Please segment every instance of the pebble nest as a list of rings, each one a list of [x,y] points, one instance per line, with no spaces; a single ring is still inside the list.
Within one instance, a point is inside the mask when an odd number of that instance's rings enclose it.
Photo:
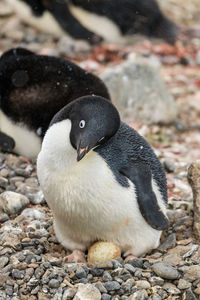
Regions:
[[[16,155],[0,153],[0,206],[1,210],[0,219],[0,299],[15,300],[19,299],[40,300],[48,299],[61,300],[71,299],[78,300],[84,299],[89,300],[135,300],[150,299],[154,300],[167,299],[200,299],[200,248],[192,238],[192,227],[193,219],[189,206],[174,207],[171,202],[168,212],[171,226],[168,231],[163,233],[161,244],[159,248],[144,256],[127,261],[122,258],[96,264],[66,263],[65,258],[68,253],[58,242],[54,234],[52,223],[52,214],[47,205],[39,187],[36,175],[36,166],[25,158]]]

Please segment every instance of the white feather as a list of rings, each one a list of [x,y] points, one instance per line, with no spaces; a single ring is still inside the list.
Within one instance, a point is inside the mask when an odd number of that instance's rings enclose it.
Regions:
[[[41,147],[41,140],[34,131],[29,130],[25,125],[21,124],[16,124],[13,122],[0,110],[0,131],[1,131],[14,139],[15,143],[15,145],[14,152],[27,157],[29,158],[36,159]]]
[[[71,127],[71,120],[65,120],[51,126],[48,130],[43,141],[42,148],[37,160],[38,178],[47,201],[53,212],[54,218],[54,227],[56,235],[61,244],[68,249],[72,250],[77,249],[84,250],[92,243],[97,240],[100,240],[113,242],[120,246],[125,255],[132,254],[138,256],[146,252],[151,249],[158,247],[161,233],[148,225],[142,216],[138,206],[132,181],[129,188],[123,187],[116,181],[112,172],[102,157],[92,150],[78,163],[76,159],[77,155],[76,151],[71,145],[69,138]],[[160,193],[154,181],[153,187],[163,211],[165,211],[165,207]]]
[[[13,7],[16,12],[25,23],[29,24],[34,27],[40,31],[43,31],[49,34],[57,36],[62,36],[66,34],[63,29],[59,25],[53,16],[47,11],[44,12],[42,16],[38,17],[33,14],[31,7],[24,2],[20,0],[7,0],[12,7]]]

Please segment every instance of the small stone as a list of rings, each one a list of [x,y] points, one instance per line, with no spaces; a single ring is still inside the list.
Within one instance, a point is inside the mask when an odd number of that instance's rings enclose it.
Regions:
[[[0,259],[0,269],[2,269],[5,265],[6,267],[6,263],[7,264],[9,260],[7,256],[1,256]]]
[[[99,289],[98,290],[102,293],[106,293],[107,291],[105,287],[104,286],[101,281],[97,281],[99,282],[96,282],[95,287]]]
[[[169,235],[159,247],[158,250],[163,251],[165,251],[171,248],[174,248],[176,245],[176,235],[177,234],[173,233]]]
[[[4,168],[0,171],[0,175],[3,177],[7,178],[9,174],[9,170],[5,168]]]
[[[0,177],[0,187],[5,188],[6,188],[6,187],[8,184],[8,180],[6,178],[2,177]]]
[[[163,163],[165,170],[169,173],[171,173],[175,171],[176,169],[174,162],[167,159],[165,159]]]
[[[60,286],[60,282],[59,281],[55,279],[51,279],[48,284],[50,288],[58,288]]]
[[[98,277],[103,275],[104,271],[103,269],[97,268],[93,268],[95,269],[90,269],[90,273],[94,276]]]
[[[169,264],[174,267],[178,265],[184,264],[184,262],[181,258],[180,255],[179,255],[176,253],[171,253],[173,254],[169,254],[165,256],[164,255],[163,262],[165,262]]]
[[[162,300],[162,298],[157,294],[153,294],[151,298],[149,299],[154,300]]]
[[[0,223],[3,223],[7,221],[8,219],[9,221],[9,216],[5,213],[1,214],[0,215]]]
[[[189,300],[197,300],[196,296],[194,294],[191,289],[190,289],[186,290],[186,291],[183,296],[184,298],[182,299]]]
[[[135,282],[136,281],[132,278],[131,278],[127,280],[121,284],[121,288],[126,292],[130,293],[133,286],[134,286]]]
[[[177,285],[178,289],[186,289],[191,287],[191,283],[183,279],[179,279],[178,283],[178,287]]]
[[[130,294],[129,300],[144,300],[148,299],[148,292],[147,294],[146,290],[141,290],[137,291],[131,295]]]
[[[188,267],[186,266],[184,274],[184,278],[185,280],[189,280],[191,282],[195,280],[200,278],[200,265],[192,265]]]
[[[163,290],[164,288],[168,293],[176,295],[181,293],[181,291],[177,288],[176,287],[174,284],[166,282],[163,286]]]
[[[112,276],[111,275],[108,271],[104,271],[102,278],[102,279],[104,282],[107,281],[111,281],[112,280]]]
[[[24,276],[23,272],[17,269],[13,269],[12,272],[12,277],[15,279],[23,279],[24,277]]]
[[[45,214],[43,210],[41,210],[33,208],[27,208],[23,210],[21,214],[22,215],[29,218],[33,219],[42,220],[40,219],[45,219]]]
[[[69,288],[64,291],[62,300],[69,300],[73,299],[73,298],[75,295],[77,291],[77,289],[75,288]]]
[[[0,195],[0,208],[4,210],[3,211],[9,215],[18,213],[29,204],[29,201],[27,197],[23,195],[14,192],[8,191],[4,192]]]
[[[28,196],[30,200],[31,204],[37,205],[38,204],[44,204],[46,202],[43,194],[42,191],[39,191],[33,194],[30,194],[30,197]]]
[[[73,300],[95,300],[101,300],[101,294],[99,290],[94,286],[91,284],[79,284],[78,290]]]
[[[153,276],[149,278],[149,282],[150,282],[152,286],[157,286],[155,285],[162,286],[164,284],[164,280],[160,277]]]
[[[151,287],[149,282],[145,280],[140,280],[136,281],[136,287],[143,289],[149,289]]]
[[[166,279],[178,279],[179,277],[179,273],[175,268],[170,265],[165,263],[160,262],[158,263],[153,264],[152,268],[155,273],[159,276]]]
[[[125,268],[132,274],[134,274],[136,270],[136,268],[132,266],[132,265],[127,263],[127,264],[124,265]]]
[[[126,262],[130,264],[134,267],[137,268],[143,268],[143,260],[142,260],[138,258],[133,258],[135,259],[131,259]]]
[[[194,292],[195,294],[200,295],[200,287],[199,287],[195,289]]]
[[[101,299],[102,300],[110,300],[111,298],[111,296],[107,294],[102,294]]]
[[[109,281],[111,282],[106,282],[104,285],[108,292],[109,291],[113,291],[121,289],[120,288],[120,284],[116,281]]]
[[[80,279],[82,278],[86,278],[87,276],[86,272],[85,271],[82,267],[78,266],[78,267],[75,274],[76,274],[76,277]]]

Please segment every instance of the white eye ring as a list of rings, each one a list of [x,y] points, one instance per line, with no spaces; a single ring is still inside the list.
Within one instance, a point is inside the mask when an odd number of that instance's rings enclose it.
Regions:
[[[85,120],[81,120],[79,123],[79,127],[82,128],[86,127],[85,126]]]

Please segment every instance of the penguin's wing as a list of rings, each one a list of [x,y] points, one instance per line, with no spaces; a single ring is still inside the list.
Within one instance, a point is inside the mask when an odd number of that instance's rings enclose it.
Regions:
[[[92,44],[98,43],[102,41],[102,38],[94,33],[86,29],[71,13],[69,9],[68,4],[65,0],[61,0],[59,1],[47,1],[46,3],[46,7],[51,13],[63,29],[67,32],[73,37],[77,39],[83,39],[91,43]]]
[[[144,161],[138,158],[139,159],[132,159],[129,161],[129,165],[121,169],[120,172],[122,174],[134,183],[136,191],[138,204],[142,215],[148,224],[152,227],[157,230],[163,230],[168,228],[169,222],[167,218],[163,213],[159,205],[155,194],[152,188],[152,177],[151,170],[148,164]]]
[[[0,150],[3,151],[9,151],[13,150],[15,146],[15,143],[14,139],[2,132],[0,132]]]

